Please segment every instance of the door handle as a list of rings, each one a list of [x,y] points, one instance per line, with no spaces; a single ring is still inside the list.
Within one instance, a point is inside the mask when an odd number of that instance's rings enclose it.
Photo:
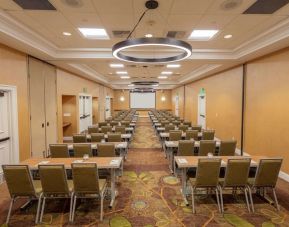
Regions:
[[[0,142],[4,142],[10,139],[10,137],[8,137],[0,139]]]
[[[42,124],[42,128],[44,128],[45,124],[43,122]]]
[[[47,122],[47,126],[49,126],[49,122]]]

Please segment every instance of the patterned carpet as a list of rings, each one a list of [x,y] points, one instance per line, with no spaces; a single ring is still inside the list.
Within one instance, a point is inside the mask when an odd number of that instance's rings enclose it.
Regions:
[[[256,212],[253,214],[248,213],[245,205],[243,196],[236,196],[235,198],[230,195],[225,195],[225,212],[224,216],[219,214],[214,196],[210,196],[200,193],[196,201],[196,208],[197,214],[192,214],[191,206],[185,206],[180,193],[180,180],[169,174],[168,165],[167,161],[164,157],[164,153],[158,148],[151,149],[143,148],[135,148],[140,146],[136,141],[145,141],[150,145],[158,143],[153,130],[147,122],[140,122],[136,131],[135,137],[142,137],[142,131],[146,131],[146,136],[151,135],[145,139],[135,138],[132,144],[134,148],[130,149],[128,158],[125,163],[124,170],[124,175],[118,179],[117,187],[118,189],[118,197],[112,210],[108,208],[109,200],[105,200],[105,215],[102,223],[99,222],[99,205],[97,201],[91,200],[87,200],[77,205],[76,217],[74,225],[68,224],[69,200],[49,201],[45,211],[44,222],[41,226],[74,226],[127,227],[133,226],[140,227],[165,226],[169,227],[194,226],[221,226],[225,227],[230,226],[246,227],[257,226],[267,227],[280,226],[289,226],[289,195],[288,184],[280,180],[277,192],[282,206],[281,212],[277,212],[274,207],[266,203],[257,197],[254,197]],[[25,211],[14,210],[9,226],[34,226],[33,222],[35,213],[36,206],[34,205]],[[6,217],[9,201],[9,196],[4,183],[0,188],[0,223],[4,222]],[[19,200],[14,208],[20,207],[25,201]]]

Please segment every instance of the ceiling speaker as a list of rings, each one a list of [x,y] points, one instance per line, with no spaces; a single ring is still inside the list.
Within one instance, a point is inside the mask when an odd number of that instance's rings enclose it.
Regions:
[[[226,10],[232,10],[238,7],[242,4],[242,0],[225,0],[220,6],[221,9]]]

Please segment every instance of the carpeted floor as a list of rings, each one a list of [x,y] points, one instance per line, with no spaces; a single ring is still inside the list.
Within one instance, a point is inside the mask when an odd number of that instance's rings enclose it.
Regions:
[[[41,226],[98,226],[125,227],[134,226],[138,227],[165,226],[169,227],[188,226],[239,226],[243,227],[260,226],[264,227],[283,226],[289,226],[289,184],[282,181],[278,182],[278,194],[280,202],[282,206],[281,212],[278,213],[274,207],[266,203],[257,197],[254,197],[256,213],[250,215],[246,209],[243,196],[238,196],[234,198],[229,195],[225,195],[225,212],[224,216],[220,215],[217,208],[214,196],[207,196],[205,193],[198,196],[196,202],[197,206],[196,210],[198,214],[192,215],[191,206],[185,206],[180,193],[180,180],[170,175],[168,168],[168,164],[161,149],[156,147],[160,145],[148,120],[142,120],[138,125],[133,142],[127,159],[124,166],[124,175],[117,182],[118,196],[113,209],[108,208],[109,200],[105,200],[105,214],[103,223],[99,223],[99,205],[97,201],[85,201],[77,206],[76,216],[74,225],[68,223],[69,200],[49,201],[45,211],[44,222]],[[10,226],[34,226],[35,205],[24,211],[15,208],[11,219]],[[5,184],[0,186],[0,223],[4,223],[7,212],[9,201],[9,196]],[[25,201],[20,199],[14,208],[20,207]],[[137,138],[144,137],[142,131],[146,132],[146,138]],[[139,143],[147,145],[142,148]],[[148,150],[148,146],[155,147]]]

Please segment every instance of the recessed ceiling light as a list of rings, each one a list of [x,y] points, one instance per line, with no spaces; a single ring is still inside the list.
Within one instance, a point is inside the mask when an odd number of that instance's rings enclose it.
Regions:
[[[65,36],[70,36],[73,35],[69,32],[63,32],[62,34]]]
[[[151,34],[146,34],[145,37],[148,38],[152,38],[154,36]]]
[[[190,40],[194,40],[205,41],[209,40],[215,36],[219,31],[220,30],[193,30],[190,36],[189,37]]]
[[[169,77],[165,76],[158,76],[158,79],[167,79]]]
[[[129,76],[122,76],[119,78],[124,79],[129,79],[131,77]]]
[[[134,84],[130,84],[127,86],[132,87],[134,86]]]
[[[109,38],[105,29],[99,28],[78,28],[78,29],[82,34],[85,38],[94,39],[109,39]]]
[[[178,64],[169,64],[168,63],[167,68],[178,68],[182,65]]]
[[[128,71],[117,71],[116,74],[121,75],[129,74],[126,72]]]
[[[163,75],[170,75],[174,72],[168,71],[164,71],[160,73]]]
[[[225,39],[228,39],[232,38],[232,35],[230,34],[224,36]]]
[[[123,64],[119,64],[111,63],[110,66],[112,68],[122,68],[125,66]]]
[[[151,86],[156,87],[160,86],[158,85],[160,84],[154,84]]]

